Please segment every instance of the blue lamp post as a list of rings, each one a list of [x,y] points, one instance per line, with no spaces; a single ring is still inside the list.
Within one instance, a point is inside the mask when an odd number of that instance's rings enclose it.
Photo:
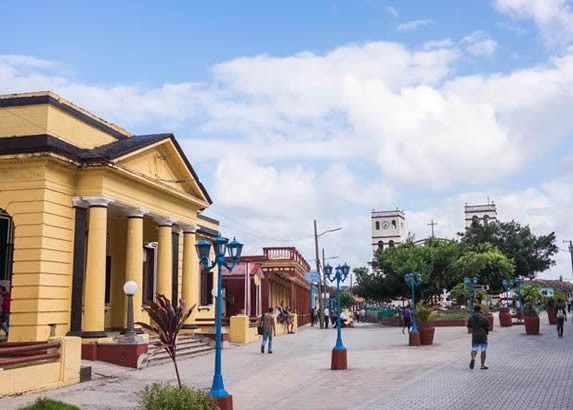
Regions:
[[[341,331],[341,312],[340,289],[340,282],[345,280],[349,274],[350,266],[344,262],[344,265],[337,266],[333,275],[333,267],[327,264],[324,268],[324,272],[329,281],[332,282],[336,281],[337,289],[336,299],[337,307],[337,339],[336,344],[332,351],[331,364],[331,370],[343,370],[347,369],[347,352],[342,340]]]
[[[422,277],[421,273],[406,273],[405,276],[405,280],[407,284],[411,289],[412,295],[412,325],[411,334],[418,334],[418,331],[416,321],[416,315],[415,292],[415,287],[422,283]]]
[[[216,328],[215,365],[213,381],[210,394],[215,400],[220,408],[224,410],[232,410],[232,396],[225,389],[223,381],[221,361],[222,343],[222,266],[231,271],[239,261],[243,245],[234,239],[230,242],[225,238],[218,236],[213,240],[213,246],[215,254],[215,260],[211,263],[209,259],[211,248],[211,243],[205,239],[201,239],[196,245],[197,252],[200,262],[204,269],[210,271],[216,266],[218,267],[217,284],[216,311],[215,310]],[[232,264],[228,264],[225,256],[227,252],[227,250]]]
[[[514,281],[506,279],[502,279],[502,285],[506,293],[512,286],[513,282]],[[506,308],[508,307],[507,296],[506,294]]]
[[[474,309],[473,308],[473,302],[475,291],[475,285],[477,284],[478,278],[474,276],[473,278],[469,278],[465,277],[464,280],[464,285],[468,288],[470,292],[469,299],[469,305],[468,309],[471,314],[473,314]]]

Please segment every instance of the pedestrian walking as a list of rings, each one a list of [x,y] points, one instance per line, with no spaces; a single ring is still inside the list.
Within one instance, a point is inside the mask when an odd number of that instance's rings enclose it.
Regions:
[[[474,369],[476,356],[478,351],[481,352],[480,358],[481,360],[481,369],[489,369],[485,364],[486,358],[486,353],[488,345],[488,341],[489,323],[487,318],[481,314],[481,305],[475,305],[473,315],[468,319],[467,328],[471,331],[472,335],[471,360],[469,365],[470,369]]]
[[[403,335],[405,333],[405,329],[407,329],[408,333],[410,332],[411,322],[411,314],[410,305],[408,304],[402,311],[402,325],[403,323],[402,331]]]
[[[564,301],[561,299],[559,299],[556,304],[555,307],[556,318],[557,324],[557,329],[558,337],[563,337],[564,324],[567,319],[566,309]]]
[[[264,314],[261,319],[263,331],[263,334],[261,348],[261,353],[265,353],[265,346],[268,340],[268,353],[271,354],[272,352],[272,341],[273,335],[276,336],[276,326],[275,317],[273,314],[273,309],[274,308],[270,307],[267,313]]]
[[[330,318],[330,312],[328,307],[325,307],[324,310],[324,314],[325,328],[328,328],[328,326]]]

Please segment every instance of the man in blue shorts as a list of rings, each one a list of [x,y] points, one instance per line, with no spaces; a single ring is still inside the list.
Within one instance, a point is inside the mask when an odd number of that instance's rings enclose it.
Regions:
[[[478,352],[481,352],[481,369],[489,369],[485,364],[488,341],[489,323],[486,317],[480,313],[481,309],[480,305],[476,305],[474,308],[474,313],[468,320],[467,326],[472,334],[472,338],[471,359],[469,367],[473,369],[475,365],[475,358]]]

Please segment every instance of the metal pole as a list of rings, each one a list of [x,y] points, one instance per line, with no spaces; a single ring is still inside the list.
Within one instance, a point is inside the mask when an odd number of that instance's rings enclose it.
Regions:
[[[319,298],[319,318],[320,328],[323,329],[324,327],[324,306],[322,296],[322,288],[320,268],[320,263],[318,243],[317,223],[314,219],[314,235],[315,243],[316,265],[316,269],[319,276],[318,286]]]
[[[133,295],[127,295],[128,299],[127,320],[127,328],[125,334],[126,339],[128,339],[128,341],[135,341],[136,333],[134,327],[134,323],[133,300]]]
[[[225,397],[229,396],[228,392],[225,390],[223,381],[221,360],[222,346],[222,270],[221,266],[224,261],[223,256],[216,256],[217,260],[218,273],[217,284],[216,317],[216,335],[215,358],[215,370],[213,380],[213,382],[210,393],[211,397]]]
[[[341,311],[340,288],[340,271],[336,272],[337,288],[337,340],[335,348],[337,350],[345,350],[345,348],[342,341],[341,330]]]
[[[328,289],[327,280],[326,275],[323,275],[323,291],[324,289],[323,295],[320,296],[323,298],[323,305],[326,306],[326,293]],[[326,266],[325,257],[325,252],[323,247],[322,250],[322,263],[323,267]],[[330,302],[329,311],[332,307],[332,305]],[[329,320],[329,318],[325,318],[325,320]],[[327,325],[326,323],[325,328]]]
[[[415,294],[415,285],[414,281],[411,282],[412,294],[412,328],[411,333],[418,333],[418,331],[416,323],[416,313]]]

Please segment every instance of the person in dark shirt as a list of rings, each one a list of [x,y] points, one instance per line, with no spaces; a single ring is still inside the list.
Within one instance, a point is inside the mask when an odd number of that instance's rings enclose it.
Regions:
[[[486,317],[481,314],[481,306],[477,304],[474,308],[474,313],[468,320],[467,326],[472,334],[472,341],[471,354],[470,369],[473,369],[475,365],[475,358],[479,350],[481,353],[481,369],[489,369],[485,365],[486,357],[486,353],[488,345],[488,339],[489,323]]]
[[[555,312],[557,325],[557,329],[558,337],[563,337],[563,330],[564,324],[567,319],[566,309],[564,301],[561,299],[559,299],[556,304],[555,307]]]

